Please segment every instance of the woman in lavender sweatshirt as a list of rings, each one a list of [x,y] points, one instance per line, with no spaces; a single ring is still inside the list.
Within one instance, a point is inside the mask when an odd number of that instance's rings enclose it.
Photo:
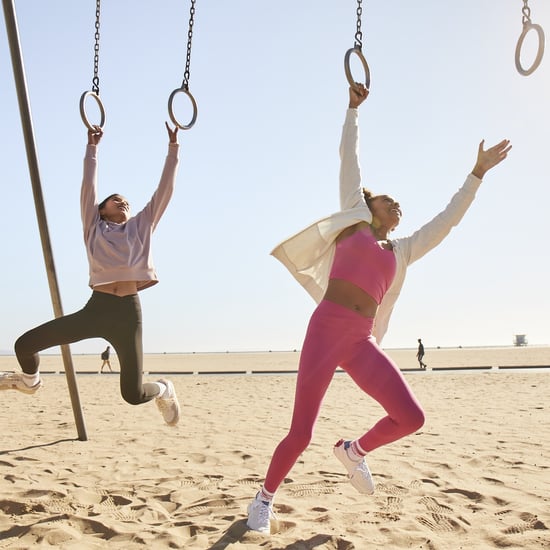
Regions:
[[[104,338],[113,346],[119,358],[121,395],[128,403],[136,405],[155,399],[166,423],[173,426],[178,423],[180,410],[173,383],[163,379],[150,383],[142,383],[143,364],[141,307],[138,292],[158,282],[151,254],[151,237],[172,196],[177,172],[178,156],[177,127],[173,131],[166,123],[169,139],[168,152],[159,184],[148,204],[136,216],[131,216],[128,201],[120,194],[112,194],[98,205],[97,194],[97,150],[104,131],[99,127],[88,131],[88,136],[81,193],[81,211],[85,241],[90,269],[90,285],[93,294],[86,305],[78,312],[55,319],[26,332],[15,342],[15,352],[23,373],[0,373],[0,390],[12,389],[33,395],[42,385],[39,372],[39,352],[51,347],[96,337]]]

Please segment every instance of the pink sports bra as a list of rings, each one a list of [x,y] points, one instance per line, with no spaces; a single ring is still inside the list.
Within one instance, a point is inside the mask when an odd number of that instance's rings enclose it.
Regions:
[[[338,279],[345,280],[354,284],[371,296],[379,304],[393,281],[396,271],[396,260],[394,252],[386,249],[381,246],[372,234],[370,228],[366,227],[336,243],[335,255],[330,274],[330,279]]]

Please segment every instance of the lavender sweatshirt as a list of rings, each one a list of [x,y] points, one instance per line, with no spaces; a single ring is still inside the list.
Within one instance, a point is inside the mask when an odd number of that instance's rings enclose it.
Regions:
[[[168,152],[159,184],[148,204],[136,215],[130,218],[126,223],[118,224],[101,219],[98,210],[97,185],[97,146],[88,144],[86,150],[81,195],[81,214],[83,225],[84,237],[89,263],[89,283],[92,288],[98,285],[121,281],[137,281],[138,291],[147,288],[158,282],[151,251],[151,237],[171,198],[174,189],[178,163],[179,144],[169,144]]]

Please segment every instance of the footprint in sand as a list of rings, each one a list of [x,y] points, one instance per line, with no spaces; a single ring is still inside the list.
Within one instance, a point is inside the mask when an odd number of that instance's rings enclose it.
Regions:
[[[404,487],[387,483],[382,483],[377,485],[378,492],[381,492],[392,495],[403,495],[409,491]]]
[[[437,532],[461,532],[465,531],[464,527],[455,519],[448,514],[453,512],[452,508],[446,505],[439,503],[434,497],[424,497],[418,502],[426,507],[428,514],[426,515],[417,516],[416,519],[419,523],[427,527],[432,531]]]
[[[287,489],[289,493],[293,496],[299,497],[312,496],[318,496],[324,494],[333,494],[335,490],[332,482],[319,482],[321,483],[304,484],[296,485],[292,486]]]
[[[106,510],[109,515],[120,521],[135,521],[137,516],[135,510],[131,508],[122,508],[132,504],[132,501],[119,495],[112,495],[103,490],[104,496],[100,503],[101,507]]]
[[[471,491],[455,488],[451,489],[447,489],[441,491],[444,493],[449,494],[459,494],[464,496],[471,500],[476,502],[480,502],[484,500],[484,496],[480,493],[473,491]]]
[[[225,510],[238,506],[233,498],[225,494],[221,494],[217,497],[205,500],[201,500],[196,503],[182,509],[182,512],[186,515],[200,515],[206,512],[210,513],[214,510],[218,511]]]
[[[419,480],[415,479],[410,482],[409,487],[412,489],[417,489],[421,487],[424,480]]]
[[[198,482],[197,486],[199,490],[211,490],[212,485],[218,485],[225,478],[221,475],[208,475]]]
[[[428,511],[436,513],[445,514],[449,512],[452,512],[452,508],[448,506],[438,503],[436,499],[432,497],[424,497],[420,499],[419,503],[424,505],[428,510]]]
[[[376,502],[383,510],[391,512],[400,512],[403,507],[403,499],[399,497],[395,496],[387,496],[383,498],[377,498]]]
[[[417,516],[416,520],[421,524],[427,527],[432,531],[437,532],[463,532],[464,528],[455,520],[447,515],[436,513],[432,513],[428,516]]]
[[[525,532],[525,531],[537,529],[546,530],[548,529],[544,523],[538,519],[538,516],[527,512],[519,513],[519,518],[521,522],[508,527],[503,530],[503,534],[520,534]]]
[[[263,478],[259,476],[250,476],[252,477],[248,477],[242,478],[237,480],[237,484],[244,485],[255,486],[259,487],[262,483],[264,478]]]
[[[399,521],[401,518],[401,514],[403,507],[403,499],[398,496],[390,496],[392,495],[384,497],[377,497],[375,500],[376,504],[380,507],[379,511],[374,512],[374,516],[386,522],[391,521]]]

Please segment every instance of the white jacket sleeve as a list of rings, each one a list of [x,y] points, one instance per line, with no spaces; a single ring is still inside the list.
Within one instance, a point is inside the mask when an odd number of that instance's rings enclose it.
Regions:
[[[472,174],[469,174],[461,188],[456,192],[444,210],[410,236],[405,238],[396,239],[397,247],[401,247],[406,264],[409,265],[416,261],[438,245],[462,219],[464,215],[474,200],[476,192],[482,181]]]
[[[340,204],[341,210],[348,210],[361,206],[365,206],[361,183],[361,173],[358,156],[359,142],[358,110],[351,108],[347,110],[339,149],[341,162],[339,180],[340,178]]]
[[[470,173],[462,186],[454,195],[444,210],[408,237],[392,240],[397,259],[397,271],[393,282],[383,299],[377,313],[373,334],[380,345],[387,330],[393,309],[401,291],[406,275],[408,265],[419,259],[439,244],[462,219],[475,197],[476,192],[482,181]]]

